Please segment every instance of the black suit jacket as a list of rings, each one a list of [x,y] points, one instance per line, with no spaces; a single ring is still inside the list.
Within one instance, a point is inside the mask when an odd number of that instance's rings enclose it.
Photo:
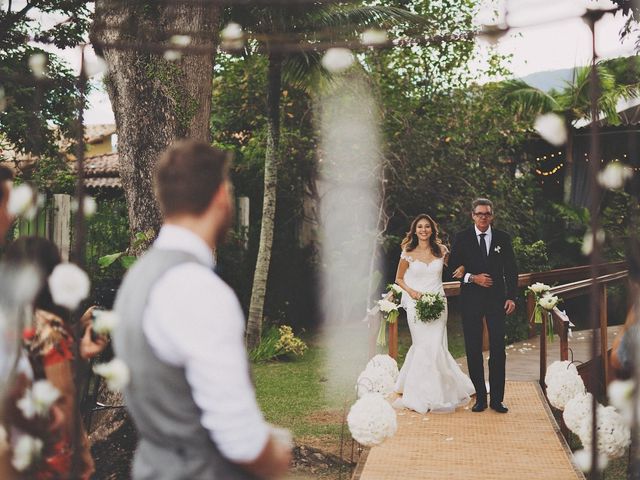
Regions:
[[[486,260],[482,255],[474,226],[457,234],[453,244],[449,261],[449,270],[453,271],[461,265],[465,267],[466,273],[475,274],[488,273],[493,280],[493,287],[486,288],[462,282],[461,295],[470,299],[475,298],[479,300],[486,295],[490,296],[492,300],[504,302],[507,298],[515,301],[517,291],[518,271],[511,239],[507,233],[492,227],[492,238],[488,256]]]

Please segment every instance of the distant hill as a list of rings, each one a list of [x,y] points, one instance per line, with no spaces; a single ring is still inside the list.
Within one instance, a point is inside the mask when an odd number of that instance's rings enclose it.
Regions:
[[[521,79],[530,85],[545,91],[549,91],[553,89],[560,90],[565,86],[566,82],[570,82],[573,77],[574,68],[566,68],[568,69],[563,69],[540,72],[538,72],[522,77]]]

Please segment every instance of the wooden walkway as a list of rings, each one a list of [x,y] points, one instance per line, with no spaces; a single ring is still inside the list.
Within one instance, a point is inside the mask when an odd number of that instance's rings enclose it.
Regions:
[[[505,416],[489,410],[479,413],[470,412],[470,405],[450,414],[433,414],[421,415],[408,410],[398,411],[398,431],[393,438],[363,454],[354,475],[353,480],[435,479],[456,479],[495,480],[516,478],[553,480],[584,479],[583,475],[572,466],[570,459],[570,452],[537,382],[539,377],[539,338],[534,338],[507,347],[507,380],[505,403],[511,410]],[[569,346],[573,352],[573,359],[584,362],[590,359],[591,331],[576,331],[569,339]],[[548,344],[547,359],[549,364],[560,358],[558,339]],[[621,327],[608,327],[609,347],[618,334]],[[466,357],[458,360],[462,370],[467,370]],[[485,361],[489,355],[485,351]]]
[[[458,409],[455,413],[422,415],[406,410],[398,411],[398,430],[395,436],[364,454],[354,475],[354,480],[435,480],[452,479],[494,480],[509,479],[572,480],[585,478],[571,463],[569,450],[547,405],[540,388],[535,382],[511,382],[507,383],[505,403],[511,408],[509,414],[499,414],[490,410],[480,413],[472,413],[468,407]]]

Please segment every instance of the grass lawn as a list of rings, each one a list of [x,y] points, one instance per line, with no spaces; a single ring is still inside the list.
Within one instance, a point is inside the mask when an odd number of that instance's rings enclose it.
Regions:
[[[341,391],[326,392],[328,372],[324,362],[325,349],[314,339],[308,339],[309,349],[301,359],[294,361],[271,362],[253,365],[253,374],[259,403],[268,421],[290,429],[294,434],[297,443],[317,448],[338,455],[343,446],[343,458],[350,458],[352,445],[348,429],[343,422],[349,407],[355,400],[355,377],[350,385],[342,387]],[[452,315],[448,328],[449,348],[455,358],[465,355],[461,328],[459,319]],[[399,319],[399,365],[401,365],[410,345],[410,334],[405,320]]]

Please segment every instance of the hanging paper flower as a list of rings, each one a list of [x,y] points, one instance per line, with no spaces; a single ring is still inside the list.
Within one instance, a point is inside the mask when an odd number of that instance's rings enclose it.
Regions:
[[[19,438],[13,448],[12,464],[15,469],[20,472],[23,472],[28,469],[40,459],[43,446],[43,441],[39,439],[23,433]]]
[[[122,359],[114,358],[113,360],[107,363],[100,364],[93,366],[93,370],[96,374],[105,378],[108,388],[115,391],[120,391],[130,382],[130,372],[128,367]]]
[[[558,146],[562,145],[566,142],[568,137],[567,130],[564,120],[556,114],[552,113],[546,113],[548,114],[539,115],[536,119],[534,125],[535,130],[539,133],[542,138],[553,145]]]
[[[321,63],[326,70],[332,73],[340,73],[346,70],[354,63],[355,59],[351,51],[346,48],[329,48],[322,58]]]
[[[48,282],[49,287],[53,300],[56,304],[72,310],[76,309],[81,301],[88,296],[90,288],[90,280],[86,273],[76,265],[71,263],[63,263],[56,266],[49,277]]]
[[[94,311],[95,318],[93,322],[93,331],[100,335],[110,335],[115,328],[118,324],[120,319],[117,314],[113,311]]]

